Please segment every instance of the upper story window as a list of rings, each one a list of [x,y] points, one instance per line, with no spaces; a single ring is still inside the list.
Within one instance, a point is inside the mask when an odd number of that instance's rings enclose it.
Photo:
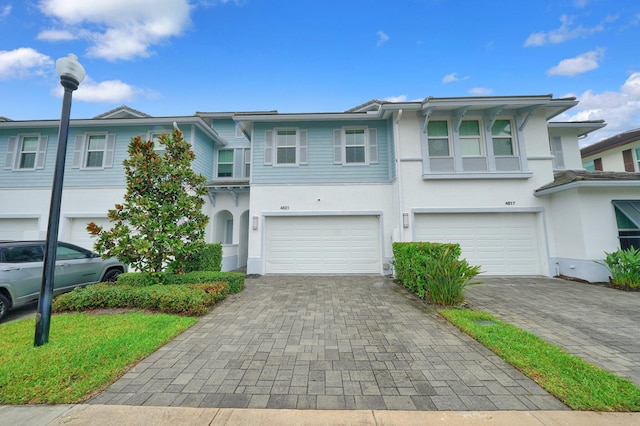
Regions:
[[[230,149],[218,150],[217,177],[233,177],[234,151],[235,150]]]
[[[243,159],[244,163],[244,169],[243,167],[244,173],[244,178],[249,178],[250,176],[251,162],[251,150],[249,149],[244,149]]]
[[[511,121],[506,119],[499,119],[494,122],[491,129],[492,140],[494,155],[497,156],[511,156],[515,155],[514,142],[512,132]]]
[[[165,153],[166,151],[166,146],[160,142],[160,139],[163,134],[168,134],[171,132],[167,131],[164,131],[160,132],[150,132],[149,135],[148,140],[151,140],[153,143],[153,149],[156,154],[161,155]]]
[[[563,153],[562,142],[561,137],[557,136],[552,136],[549,141],[550,143],[550,150],[553,157],[552,161],[554,170],[564,169],[565,167]]]
[[[461,156],[482,156],[483,152],[482,141],[480,131],[480,125],[478,120],[466,120],[461,122],[459,130]]]
[[[5,169],[20,170],[32,170],[44,168],[45,155],[46,151],[46,145],[48,137],[37,134],[31,134],[29,135],[22,135],[10,137],[5,161]]]
[[[39,139],[37,136],[24,136],[21,141],[20,148],[18,169],[35,169],[35,161],[38,149]]]
[[[447,157],[451,156],[450,142],[449,138],[448,123],[447,121],[430,121],[427,128],[429,157]]]
[[[635,150],[636,162],[636,171],[640,172],[640,148],[636,148]]]
[[[524,178],[532,176],[530,172],[523,172],[526,166],[525,159],[519,157],[518,140],[512,118],[495,118],[485,114],[463,118],[465,113],[453,112],[446,115],[441,113],[435,116],[425,117],[427,121],[422,135],[423,169],[423,178],[428,179],[483,178]]]
[[[265,165],[290,166],[294,166],[302,164],[307,164],[307,130],[289,129],[283,129],[267,130],[265,133],[265,156],[264,161]]]
[[[378,162],[377,139],[377,130],[372,128],[360,127],[334,129],[334,163],[338,164],[353,165],[365,165]]]
[[[72,164],[72,168],[89,169],[98,169],[109,168],[113,166],[113,162],[115,146],[115,134],[103,133],[86,133],[88,134],[77,135],[75,141],[74,151]]]
[[[296,164],[297,138],[297,130],[278,130],[276,134],[276,164]]]

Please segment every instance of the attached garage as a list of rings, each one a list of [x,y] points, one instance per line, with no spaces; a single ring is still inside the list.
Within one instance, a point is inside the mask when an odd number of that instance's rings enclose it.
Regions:
[[[415,215],[414,241],[445,242],[460,243],[462,255],[471,265],[482,265],[482,273],[493,275],[535,275],[542,274],[539,249],[539,232],[536,213],[420,213]]]
[[[106,229],[110,229],[112,225],[108,218],[92,217],[86,217],[82,218],[69,218],[67,224],[68,228],[64,234],[64,241],[77,245],[90,250],[94,250],[94,242],[96,238],[88,233],[86,229],[88,223],[95,222],[98,226],[102,226]]]
[[[380,221],[378,216],[277,216],[265,218],[265,247],[266,273],[330,274],[335,273],[366,273],[379,274],[381,270],[381,256]]]
[[[0,218],[0,240],[35,240],[39,239],[38,224],[38,218]]]

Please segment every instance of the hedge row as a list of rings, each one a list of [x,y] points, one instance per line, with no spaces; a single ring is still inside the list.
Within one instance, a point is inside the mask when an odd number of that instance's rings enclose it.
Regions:
[[[156,274],[139,272],[125,273],[119,275],[117,284],[136,287],[143,287],[161,284],[166,285],[175,285],[194,284],[206,282],[227,282],[229,285],[229,291],[233,294],[240,292],[244,289],[244,283],[245,275],[241,273],[229,272],[199,271],[195,271],[183,274],[164,273]]]
[[[78,288],[69,293],[63,294],[54,299],[52,306],[53,312],[72,311],[80,311],[103,308],[130,308],[145,309],[172,314],[199,316],[206,314],[217,301],[222,300],[229,294],[229,284],[225,282],[211,282],[205,283],[182,285],[153,285],[141,287],[135,287],[127,285],[106,283],[100,283],[82,288]]]
[[[446,244],[423,242],[408,242],[406,243],[393,243],[394,265],[395,276],[402,284],[421,298],[425,298],[434,303],[447,306],[458,304],[463,301],[463,291],[469,280],[476,276],[480,271],[480,266],[470,266],[465,259],[459,259],[461,252],[459,244]]]

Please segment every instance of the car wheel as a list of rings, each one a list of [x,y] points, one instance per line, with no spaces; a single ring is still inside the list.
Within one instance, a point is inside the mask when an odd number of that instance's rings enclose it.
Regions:
[[[118,277],[121,273],[122,272],[118,269],[112,269],[108,271],[107,272],[103,278],[102,282],[116,282]]]
[[[9,301],[4,295],[0,294],[0,320],[4,317],[9,308],[10,304]]]

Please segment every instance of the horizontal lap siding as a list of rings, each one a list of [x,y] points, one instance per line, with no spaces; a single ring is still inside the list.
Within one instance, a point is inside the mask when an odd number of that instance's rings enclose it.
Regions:
[[[331,122],[327,123],[319,122],[281,123],[257,123],[254,128],[253,161],[252,183],[367,183],[390,182],[389,153],[387,122],[381,120],[369,122]],[[345,126],[364,126],[377,129],[378,163],[366,165],[346,166],[339,164],[334,164],[334,148],[333,131]],[[307,131],[308,155],[308,164],[293,167],[289,166],[272,166],[264,164],[265,130],[272,130],[276,128],[294,128]]]
[[[40,128],[38,129],[28,129],[24,131],[18,130],[4,130],[0,131],[0,188],[48,187],[52,185],[58,134],[58,128]],[[19,134],[38,134],[48,136],[45,159],[45,166],[43,169],[22,171],[6,170],[4,166],[7,153],[9,137],[16,136]]]
[[[184,129],[184,136],[187,141],[192,144],[192,148],[196,156],[192,164],[194,172],[205,176],[207,180],[212,180],[213,178],[214,141],[208,137],[200,130],[196,128],[195,131],[195,141],[190,140],[191,133]]]

